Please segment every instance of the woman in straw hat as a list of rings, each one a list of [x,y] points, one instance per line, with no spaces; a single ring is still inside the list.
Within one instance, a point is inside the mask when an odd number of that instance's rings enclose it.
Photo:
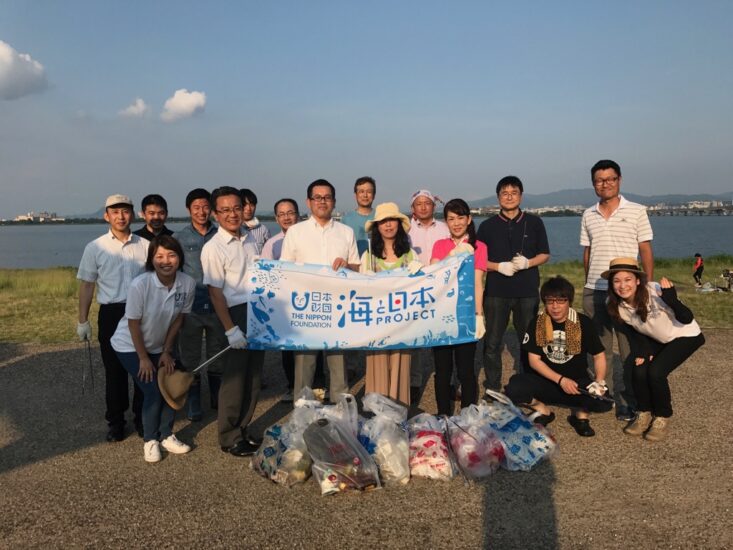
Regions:
[[[678,300],[674,284],[663,276],[659,284],[648,281],[635,258],[617,258],[610,261],[609,269],[600,276],[609,280],[608,293],[608,312],[618,322],[624,322],[632,327],[631,342],[632,352],[635,358],[635,366],[632,371],[633,388],[637,401],[638,417],[623,429],[625,433],[635,436],[641,436],[650,441],[658,441],[666,437],[670,418],[673,414],[668,376],[706,341],[691,311]]]
[[[156,369],[165,369],[168,374],[173,373],[175,362],[172,353],[176,336],[182,324],[184,315],[192,310],[196,280],[178,270],[183,264],[183,251],[177,240],[170,236],[160,235],[152,240],[149,246],[145,272],[132,281],[128,293],[124,316],[111,340],[111,344],[123,365],[143,392],[144,397],[142,406],[144,450],[144,457],[147,462],[157,462],[161,460],[160,445],[170,453],[181,454],[190,451],[190,447],[178,440],[172,432],[175,412],[163,398],[158,386]]]
[[[445,204],[443,215],[451,236],[435,242],[431,255],[431,263],[436,263],[450,256],[461,253],[474,254],[475,277],[476,337],[479,341],[485,333],[483,310],[483,278],[487,268],[488,255],[486,245],[476,239],[476,232],[468,204],[461,199],[452,199]],[[474,359],[476,342],[434,347],[433,349],[435,368],[435,391],[439,415],[453,415],[453,407],[451,396],[451,376],[455,365],[461,385],[461,406],[465,407],[475,403],[477,398],[477,378],[474,368]]]
[[[409,219],[401,213],[395,203],[390,202],[380,204],[376,207],[374,217],[365,223],[365,229],[369,237],[369,249],[362,254],[360,272],[365,273],[373,273],[400,268],[408,268],[415,273],[420,267],[416,252],[411,249],[407,233],[410,227]],[[406,405],[410,405],[410,371],[411,351],[389,350],[387,351],[369,351],[366,355],[365,391],[380,393]]]

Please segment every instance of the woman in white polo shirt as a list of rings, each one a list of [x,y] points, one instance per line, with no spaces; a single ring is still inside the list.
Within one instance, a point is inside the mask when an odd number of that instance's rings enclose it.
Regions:
[[[647,281],[647,276],[639,267],[635,258],[617,258],[611,260],[609,269],[602,273],[602,277],[609,280],[607,309],[614,321],[626,323],[634,330],[629,333],[635,364],[632,370],[633,389],[637,402],[638,416],[623,431],[630,435],[641,436],[650,441],[658,441],[666,437],[669,419],[672,415],[671,397],[668,375],[694,353],[706,341],[691,311],[678,300],[673,283],[663,276],[659,284]]]
[[[195,290],[195,279],[179,271],[183,263],[183,251],[177,240],[170,236],[160,235],[150,243],[146,264],[146,272],[134,279],[129,288],[124,316],[111,340],[111,344],[125,369],[129,372],[144,395],[142,410],[144,449],[144,457],[147,462],[158,462],[161,458],[160,445],[170,453],[181,454],[190,451],[190,447],[178,440],[172,432],[175,412],[164,400],[158,388],[156,369],[165,369],[170,374],[174,369],[175,361],[171,353],[185,314],[191,312]]]

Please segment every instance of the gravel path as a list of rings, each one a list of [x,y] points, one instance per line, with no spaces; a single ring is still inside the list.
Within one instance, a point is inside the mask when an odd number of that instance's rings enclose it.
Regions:
[[[467,487],[460,479],[444,482],[414,479],[407,485],[366,493],[321,497],[313,480],[288,490],[259,477],[249,469],[249,460],[234,458],[219,451],[213,414],[207,410],[203,423],[176,422],[179,438],[196,446],[188,456],[165,456],[162,462],[151,466],[142,460],[142,440],[132,435],[119,444],[104,443],[103,382],[98,350],[94,350],[96,391],[81,396],[80,367],[86,360],[86,350],[78,345],[54,346],[0,344],[0,548],[41,547],[103,547],[382,548],[733,548],[733,436],[730,419],[733,376],[727,351],[733,344],[733,331],[708,331],[707,344],[671,377],[675,409],[670,440],[655,444],[625,436],[611,413],[592,418],[598,436],[586,439],[577,437],[560,410],[552,427],[561,447],[558,456],[529,473],[498,472],[486,482]],[[256,411],[257,432],[286,415],[290,409],[278,401],[284,382],[276,354],[268,354],[266,381],[268,385]],[[435,412],[431,378],[420,405],[426,410]]]

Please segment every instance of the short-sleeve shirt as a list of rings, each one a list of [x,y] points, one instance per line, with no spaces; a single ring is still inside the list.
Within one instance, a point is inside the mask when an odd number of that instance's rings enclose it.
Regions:
[[[145,271],[149,241],[135,234],[130,234],[126,241],[120,240],[110,231],[87,244],[84,250],[77,274],[77,279],[97,284],[97,303],[102,304],[124,303],[127,298],[127,293],[132,280]]]
[[[201,263],[201,254],[203,247],[216,233],[218,229],[213,223],[209,225],[205,234],[203,235],[196,230],[190,223],[172,236],[180,242],[184,253],[184,261],[183,272],[193,277],[196,282],[196,290],[194,302],[192,310],[195,313],[211,313],[213,310],[211,304],[207,286],[203,282],[203,269]]]
[[[577,381],[583,379],[588,378],[586,354],[595,355],[605,350],[591,319],[581,313],[577,313],[581,326],[581,353],[574,355],[567,354],[565,324],[552,321],[553,331],[553,341],[551,345],[539,347],[536,341],[536,332],[537,316],[529,323],[527,331],[524,336],[522,347],[524,351],[538,355],[545,364],[560,375]]]
[[[428,224],[423,224],[416,219],[412,219],[409,234],[412,249],[416,251],[421,262],[426,265],[430,263],[433,246],[438,240],[450,237],[450,232],[447,226],[443,221],[435,220]]]
[[[120,321],[110,342],[114,350],[123,353],[136,351],[131,336],[128,323],[130,319],[140,320],[145,348],[150,354],[157,354],[162,352],[168,330],[176,317],[182,313],[190,313],[193,303],[196,284],[193,278],[179,271],[170,290],[161,282],[155,272],[147,271],[131,282],[125,309],[125,315]]]
[[[646,211],[646,207],[626,200],[620,195],[620,204],[607,221],[599,211],[597,204],[585,210],[582,217],[580,237],[580,246],[590,247],[590,257],[588,275],[585,287],[596,290],[607,290],[609,282],[601,277],[601,273],[607,270],[612,259],[624,257],[638,258],[639,252],[639,243],[653,240],[653,231]]]
[[[360,257],[368,250],[368,236],[365,227],[366,222],[371,218],[371,214],[361,214],[355,210],[345,214],[342,219],[342,223],[351,228],[354,232],[358,253]]]
[[[261,257],[265,259],[278,260],[280,259],[283,241],[286,234],[282,231],[277,234],[266,241],[261,252]]]
[[[360,262],[360,272],[372,271],[375,272],[387,271],[389,270],[408,267],[409,263],[417,259],[417,255],[414,250],[410,249],[409,251],[401,256],[395,262],[388,262],[384,259],[375,257],[367,251],[362,254]]]
[[[349,227],[332,219],[323,227],[312,217],[311,217],[306,220],[298,223],[290,227],[285,236],[281,253],[280,260],[294,262],[331,266],[336,258],[342,258],[352,265],[359,264],[359,258],[353,230]]]
[[[247,239],[254,245],[257,254],[260,254],[263,246],[270,237],[269,229],[256,218],[254,218],[248,222],[243,223],[242,228],[243,232],[246,232]]]
[[[432,250],[431,259],[444,260],[455,247],[456,249],[456,244],[452,238],[448,238],[439,240],[435,243]],[[487,248],[485,244],[478,240],[475,242],[474,253],[474,269],[487,272]],[[462,242],[468,242],[467,238]]]
[[[500,213],[482,222],[477,232],[477,239],[487,245],[489,261],[496,263],[511,261],[518,253],[530,259],[540,254],[551,254],[544,224],[540,217],[522,211],[511,220]],[[539,285],[540,281],[539,268],[535,266],[527,269],[518,271],[512,276],[508,277],[496,271],[487,271],[484,294],[491,297],[514,298],[533,298],[539,296]]]
[[[254,244],[248,239],[244,233],[238,238],[232,235],[220,226],[217,232],[204,246],[201,255],[201,260],[203,271],[203,284],[221,289],[228,307],[232,307],[246,303],[247,297],[244,286],[247,268],[247,264],[253,260],[257,254]]]
[[[157,236],[163,235],[172,236],[173,232],[165,226],[160,231],[157,235],[152,232],[148,229],[147,224],[132,233],[150,241]]]

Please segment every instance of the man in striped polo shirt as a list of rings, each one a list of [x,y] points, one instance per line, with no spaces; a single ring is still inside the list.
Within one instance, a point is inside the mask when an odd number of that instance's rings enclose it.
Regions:
[[[606,309],[608,281],[601,277],[601,273],[607,269],[611,259],[618,257],[640,257],[643,268],[651,281],[653,277],[652,229],[644,206],[627,200],[619,193],[622,181],[620,165],[611,160],[600,160],[591,169],[592,182],[599,202],[583,213],[580,236],[580,245],[584,247],[583,259],[586,277],[586,282],[583,292],[583,305],[585,313],[592,319],[605,348],[609,377],[608,384],[616,402],[616,417],[621,420],[633,420],[633,397],[627,371],[630,352],[629,343],[624,328],[614,323]],[[613,338],[615,332],[621,360],[621,368],[613,368]]]

